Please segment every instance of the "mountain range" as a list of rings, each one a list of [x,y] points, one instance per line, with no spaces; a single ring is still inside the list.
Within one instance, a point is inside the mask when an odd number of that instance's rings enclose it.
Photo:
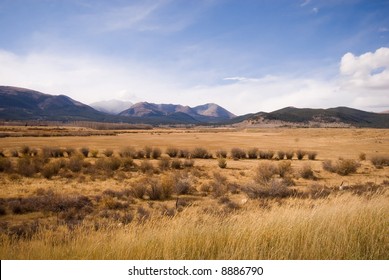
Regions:
[[[88,106],[65,95],[51,95],[28,89],[6,86],[0,86],[0,120],[7,121],[19,120],[60,121],[65,122],[79,120],[101,122],[141,123],[155,125],[173,125],[177,124],[204,125],[210,124],[243,126],[266,126],[270,127],[279,126],[333,126],[337,127],[342,126],[389,128],[389,114],[367,112],[346,107],[341,107],[326,109],[317,109],[288,107],[268,113],[262,112],[240,116],[236,116],[217,104],[210,103],[194,107],[170,104],[158,104],[143,102],[133,104],[114,101],[95,103]]]

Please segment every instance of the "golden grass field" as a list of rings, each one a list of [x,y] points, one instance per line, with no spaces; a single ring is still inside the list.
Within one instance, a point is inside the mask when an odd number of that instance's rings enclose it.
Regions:
[[[389,259],[389,167],[387,161],[380,165],[374,165],[371,160],[375,157],[389,158],[389,130],[381,129],[322,128],[298,129],[288,128],[239,130],[224,128],[134,130],[124,131],[108,131],[100,135],[95,131],[78,128],[61,128],[68,136],[41,137],[42,128],[2,127],[0,131],[16,133],[14,137],[0,138],[0,189],[0,259]],[[146,146],[161,149],[164,160],[166,149],[173,147],[191,152],[198,147],[206,149],[214,157],[207,159],[196,159],[186,166],[187,159],[168,159],[169,164],[179,161],[178,168],[162,166],[163,159],[128,158],[119,154],[130,146],[135,151],[143,150]],[[254,147],[261,151],[274,151],[273,159],[233,159],[230,152],[234,147],[248,151]],[[317,152],[316,158],[298,160],[295,153],[292,160],[277,159],[278,151],[298,151]],[[324,168],[323,164],[330,159],[334,165],[348,162],[356,168],[347,174]],[[72,150],[72,155],[65,153],[58,157],[44,157],[41,153],[48,147]],[[219,168],[216,155],[219,150],[227,151],[226,168]],[[83,158],[78,152],[83,147],[89,148],[89,155]],[[114,156],[108,157],[103,152],[111,148]],[[45,132],[55,130],[59,128],[45,128]],[[303,169],[310,171],[306,177]],[[71,164],[80,164],[78,169]]]

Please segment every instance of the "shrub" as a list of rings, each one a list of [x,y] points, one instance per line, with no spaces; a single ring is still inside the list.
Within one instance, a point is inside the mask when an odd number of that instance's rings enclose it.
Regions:
[[[100,158],[97,160],[95,165],[97,169],[108,171],[114,171],[119,169],[122,163],[121,160],[115,157],[110,157],[112,158]]]
[[[0,152],[0,157],[5,157],[4,151],[1,149]]]
[[[366,160],[366,154],[362,152],[359,154],[359,160],[363,161]]]
[[[43,167],[41,171],[42,176],[48,179],[50,179],[54,176],[58,174],[61,168],[61,163],[57,161],[52,161],[54,162],[50,162]]]
[[[177,157],[184,158],[189,158],[191,155],[189,151],[190,150],[184,149],[180,149],[178,152]]]
[[[122,149],[119,152],[120,157],[125,158],[136,158],[136,152],[134,148],[132,147],[126,147]]]
[[[84,147],[80,149],[80,153],[85,157],[88,157],[89,153],[89,148]]]
[[[211,186],[212,192],[214,197],[220,197],[225,195],[228,191],[228,186],[227,177],[224,176],[218,172],[214,172],[213,175],[213,181],[211,182]]]
[[[306,152],[302,150],[298,150],[297,149],[296,154],[298,160],[302,160],[306,154]]]
[[[162,154],[161,149],[157,148],[155,148],[152,150],[151,157],[154,159],[158,159],[161,155]]]
[[[29,155],[30,153],[30,157],[31,155],[33,157],[38,155],[38,150],[36,148],[32,148],[30,151]]]
[[[133,170],[131,169],[136,169],[137,166],[134,161],[131,157],[126,157],[128,158],[123,158],[121,162],[121,164],[123,168],[123,170],[128,171]]]
[[[185,166],[183,167],[189,168],[193,167],[195,162],[193,159],[185,159],[183,165]]]
[[[146,152],[142,149],[141,149],[137,151],[136,154],[136,158],[140,159],[144,159],[146,154]]]
[[[317,156],[317,152],[313,151],[307,153],[309,161],[310,160],[315,160]]]
[[[247,155],[249,159],[257,159],[258,155],[258,148],[251,148],[247,151]]]
[[[281,180],[271,179],[268,183],[264,185],[262,184],[252,184],[247,186],[243,188],[243,190],[248,196],[249,197],[253,199],[264,198],[284,198],[292,196],[296,194],[296,191],[289,189],[285,183]]]
[[[158,182],[157,180],[149,180],[149,185],[147,189],[146,190],[146,194],[148,195],[150,200],[161,200],[163,197],[163,191],[161,186]]]
[[[17,172],[21,175],[25,176],[26,177],[31,177],[35,174],[40,171],[41,164],[42,163],[36,160],[34,161],[29,157],[22,157],[24,158],[20,158],[17,163]]]
[[[142,180],[137,182],[132,186],[131,191],[132,195],[136,198],[143,199],[143,198],[146,193],[147,188],[146,181],[144,180]]]
[[[15,150],[11,150],[11,156],[14,157],[19,157],[19,152],[18,151],[14,149]]]
[[[339,160],[336,166],[336,173],[343,176],[347,175],[351,173],[355,173],[356,172],[359,165],[355,160],[350,159],[347,159],[343,160]]]
[[[217,150],[215,154],[217,158],[226,158],[227,156],[227,151],[223,150],[219,150],[221,149]]]
[[[349,159],[341,159],[343,160],[338,160],[336,164],[334,165],[331,163],[333,162],[328,160],[323,162],[323,169],[330,172],[336,173],[343,176],[349,175],[350,173],[354,173],[356,172],[359,165],[355,160]]]
[[[50,157],[58,158],[60,157],[64,157],[64,150],[60,149],[62,148],[55,147],[57,148],[48,148],[48,151],[50,155]]]
[[[310,165],[307,164],[305,165],[300,169],[299,173],[302,178],[307,179],[312,179],[312,180],[316,179],[316,178],[312,169]]]
[[[75,150],[75,149],[70,147],[66,147],[68,148],[65,148],[64,152],[66,153],[68,158],[70,158],[73,154],[74,156]]]
[[[171,167],[174,169],[181,169],[182,167],[182,163],[180,159],[173,159],[171,163]]]
[[[277,174],[278,170],[276,166],[274,164],[266,162],[264,162],[259,164],[256,170],[255,177],[254,175],[254,180],[258,183],[266,184],[267,183],[272,179],[273,175]]]
[[[189,179],[185,177],[179,177],[176,182],[174,188],[175,193],[178,195],[190,194],[191,193],[193,189],[191,183]]]
[[[240,159],[246,158],[246,153],[243,149],[235,147],[231,149],[231,157],[236,160],[239,159]]]
[[[91,150],[90,152],[92,157],[95,158],[97,158],[99,151],[97,150]]]
[[[281,178],[283,178],[290,174],[292,169],[290,161],[286,161],[284,162],[280,162],[278,165],[278,171],[277,171]]]
[[[144,148],[145,156],[148,160],[149,159],[151,158],[152,150],[153,150],[152,147],[148,146],[145,146]]]
[[[170,162],[171,160],[169,156],[162,156],[159,161],[158,163],[159,169],[163,171],[169,169],[170,167]]]
[[[335,169],[333,165],[331,160],[326,160],[324,161],[323,161],[322,165],[323,169],[329,172],[335,172]]]
[[[283,151],[278,151],[277,154],[277,156],[279,160],[283,160],[285,157],[286,153]]]
[[[273,158],[274,154],[274,152],[272,151],[259,151],[258,154],[260,159],[266,159],[271,160]]]
[[[145,160],[143,161],[142,161],[139,167],[139,169],[140,169],[142,173],[150,173],[154,172],[154,168],[152,164],[149,160]]]
[[[107,157],[111,157],[113,154],[114,153],[112,149],[107,149],[102,153]]]
[[[164,199],[169,199],[172,195],[174,191],[175,183],[176,183],[175,180],[174,176],[171,174],[167,175],[164,175],[162,176],[160,181],[161,183],[162,195]]]
[[[227,167],[227,162],[225,158],[221,157],[220,156],[217,160],[218,162],[218,166],[223,169]]]
[[[174,147],[168,147],[165,152],[168,155],[172,158],[176,157],[177,156],[179,151],[178,148]]]
[[[0,172],[7,172],[11,170],[12,169],[12,165],[10,160],[8,158],[0,157]]]
[[[26,145],[25,145],[20,149],[20,153],[23,155],[29,155],[30,151],[30,147]]]
[[[208,152],[205,148],[199,147],[197,147],[193,149],[191,153],[192,158],[207,159],[212,158],[212,154]]]
[[[81,171],[81,170],[83,166],[84,161],[82,157],[81,156],[73,155],[69,160],[68,165],[67,167],[73,172],[77,172]]]
[[[385,166],[389,166],[389,156],[380,155],[376,155],[371,158],[371,163],[377,168],[381,168]]]
[[[291,160],[293,158],[294,154],[294,152],[292,151],[288,151],[284,153],[286,154],[285,155],[286,159]]]

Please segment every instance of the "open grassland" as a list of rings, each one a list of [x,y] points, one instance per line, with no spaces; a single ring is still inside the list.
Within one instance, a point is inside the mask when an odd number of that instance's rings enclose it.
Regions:
[[[389,259],[389,131],[370,129],[276,129],[241,131],[226,129],[172,129],[136,130],[116,132],[108,131],[103,135],[76,136],[72,135],[51,137],[27,136],[13,127],[18,136],[2,138],[0,144],[0,259]]]

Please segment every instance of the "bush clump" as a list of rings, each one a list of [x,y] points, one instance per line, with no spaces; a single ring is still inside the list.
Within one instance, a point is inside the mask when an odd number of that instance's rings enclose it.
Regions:
[[[58,174],[61,168],[61,162],[57,161],[53,161],[48,163],[42,168],[41,172],[42,176],[48,179],[50,179],[54,176]]]
[[[274,175],[278,174],[278,168],[272,163],[267,162],[263,162],[259,164],[255,172],[254,178],[255,182],[262,184],[266,184],[271,180]]]
[[[296,153],[297,158],[298,160],[302,160],[307,153],[305,151],[301,150],[297,150]]]
[[[113,154],[114,153],[112,149],[107,149],[102,153],[107,157],[111,157]]]
[[[260,159],[266,159],[271,160],[273,158],[274,154],[274,152],[269,150],[270,151],[259,151],[259,153],[258,154]]]
[[[177,157],[179,150],[178,148],[174,147],[168,147],[165,152],[168,155],[172,158]]]
[[[166,170],[170,168],[170,164],[171,158],[169,156],[165,155],[166,156],[163,156],[159,159],[158,164],[159,169],[162,171]]]
[[[199,147],[197,147],[193,149],[191,153],[192,158],[204,159],[208,159],[212,158],[212,154],[208,152],[205,148]]]
[[[318,153],[314,151],[309,151],[311,152],[307,152],[308,158],[310,160],[316,160],[317,155]]]
[[[119,152],[119,156],[123,158],[136,158],[136,150],[132,147],[124,147],[126,148],[122,148]]]
[[[286,153],[283,151],[278,151],[277,154],[277,156],[279,160],[283,160],[285,157]]]
[[[289,160],[293,159],[294,153],[293,151],[287,151],[286,153],[285,151],[285,156],[287,160]]]
[[[377,168],[381,168],[385,166],[389,166],[389,156],[380,155],[376,155],[371,158],[371,163]]]
[[[161,156],[162,152],[161,149],[157,148],[153,148],[151,155],[151,156],[153,159],[157,159]]]
[[[255,148],[251,148],[247,151],[247,155],[249,159],[257,159],[258,157],[258,148],[253,147]]]
[[[227,162],[226,158],[220,157],[217,159],[219,168],[225,169],[227,166]]]
[[[243,149],[235,147],[231,149],[231,157],[235,160],[243,159],[246,158],[246,151]]]
[[[89,148],[85,147],[84,147],[80,149],[80,153],[85,157],[88,157],[89,153]]]
[[[311,166],[308,164],[304,165],[300,170],[299,173],[302,178],[307,179],[315,180],[316,178],[313,171]]]
[[[4,157],[0,157],[0,172],[7,172],[11,170],[12,169],[12,165],[10,160],[9,159]]]
[[[171,167],[174,169],[181,169],[182,167],[182,163],[180,159],[173,159],[171,163]]]
[[[217,158],[227,158],[227,151],[225,150],[220,149],[218,150],[217,150],[215,154]]]
[[[152,163],[148,160],[143,160],[145,161],[142,161],[139,167],[140,171],[143,173],[150,173],[154,172],[154,167]]]
[[[361,165],[354,160],[350,159],[341,159],[343,160],[339,160],[334,164],[329,160],[324,161],[323,164],[323,169],[330,172],[336,173],[342,176],[345,176],[356,172],[358,167]]]

